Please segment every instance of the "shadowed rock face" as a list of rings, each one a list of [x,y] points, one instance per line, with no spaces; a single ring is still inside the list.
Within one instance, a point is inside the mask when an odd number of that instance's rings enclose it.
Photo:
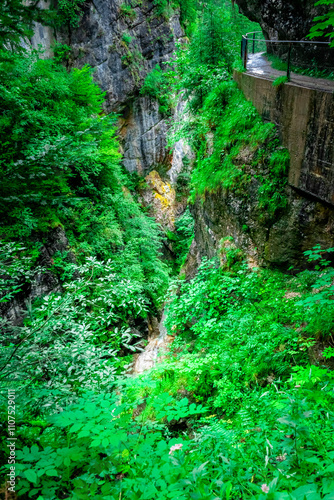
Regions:
[[[304,40],[314,23],[313,22],[314,17],[328,12],[329,6],[314,6],[315,0],[235,0],[240,8],[242,13],[251,20],[259,23],[266,39],[273,40]],[[293,62],[296,64],[310,62],[314,59],[326,62],[329,51],[322,48],[315,49],[314,47],[304,45],[294,47],[293,52]],[[287,54],[287,48],[281,45],[276,45],[268,46],[268,52],[273,52],[284,59]],[[323,41],[328,41],[328,39],[323,39]]]
[[[305,38],[313,24],[312,19],[321,13],[328,11],[328,8],[318,7],[314,7],[314,0],[290,0],[286,1],[280,0],[235,0],[243,14],[251,20],[259,23],[263,31],[266,38],[282,40],[301,40]]]
[[[69,244],[63,228],[59,226],[49,232],[45,242],[40,250],[40,256],[37,265],[42,267],[40,272],[36,272],[33,281],[28,285],[10,301],[0,304],[0,316],[8,320],[14,325],[20,325],[26,315],[27,303],[32,301],[38,297],[46,295],[52,291],[61,291],[61,285],[58,277],[49,270],[53,263],[53,256],[58,252],[62,253],[67,252],[66,260],[69,262],[75,262],[75,258],[73,254],[70,250]]]

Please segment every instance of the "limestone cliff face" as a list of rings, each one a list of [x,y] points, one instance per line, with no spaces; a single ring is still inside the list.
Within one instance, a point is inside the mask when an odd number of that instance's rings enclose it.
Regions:
[[[133,8],[123,0],[89,0],[84,4],[83,13],[79,27],[74,29],[68,27],[54,34],[50,28],[36,24],[34,36],[31,41],[32,47],[43,46],[46,57],[50,57],[52,44],[56,40],[71,46],[72,50],[69,66],[80,68],[87,64],[95,69],[94,78],[106,94],[105,112],[116,112],[120,119],[120,137],[123,148],[124,166],[131,172],[137,171],[141,175],[146,175],[158,165],[172,165],[173,158],[167,147],[167,132],[171,119],[166,119],[159,111],[159,104],[153,99],[140,95],[140,89],[147,74],[158,64],[163,68],[163,63],[170,60],[176,48],[176,43],[182,41],[184,35],[179,20],[179,14],[176,10],[168,19],[162,15],[158,16],[156,7],[149,1],[138,2]]]
[[[138,94],[146,75],[156,66],[169,60],[175,50],[176,42],[181,40],[183,36],[177,11],[168,19],[162,16],[157,16],[156,8],[152,2],[138,2],[137,6],[126,12],[124,0],[95,0],[87,2],[79,28],[75,29],[62,39],[72,46],[71,66],[79,67],[88,64],[95,69],[95,79],[106,93],[106,112],[114,111],[120,115],[121,135],[124,157],[124,165],[131,172],[136,171],[142,175],[146,175],[158,165],[171,163],[171,157],[167,148],[166,137],[169,122],[159,111],[159,106],[156,101]]]

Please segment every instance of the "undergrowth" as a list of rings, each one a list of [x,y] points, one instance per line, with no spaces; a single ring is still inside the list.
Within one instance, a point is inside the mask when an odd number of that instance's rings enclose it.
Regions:
[[[18,397],[19,440],[17,472],[20,478],[18,493],[21,498],[99,498],[212,500],[216,499],[331,500],[334,486],[333,394],[334,376],[323,363],[318,366],[309,365],[308,354],[318,340],[331,338],[324,326],[333,307],[329,299],[333,292],[332,278],[334,270],[327,265],[320,248],[316,247],[308,255],[320,264],[320,268],[293,276],[269,270],[248,269],[244,262],[236,260],[229,270],[218,267],[216,262],[204,260],[195,278],[188,282],[179,279],[171,286],[166,325],[170,335],[177,335],[166,359],[141,376],[116,381],[101,393],[84,390],[78,400],[60,412],[45,413],[34,421],[26,417],[29,412]]]
[[[114,116],[104,116],[101,108],[104,96],[92,79],[92,72],[87,66],[68,72],[54,60],[42,60],[37,53],[19,55],[3,51],[1,61],[0,135],[3,146],[0,157],[2,182],[0,190],[0,265],[2,270],[0,281],[1,338],[0,359],[0,378],[2,386],[7,385],[26,394],[25,401],[33,415],[40,408],[76,398],[83,388],[108,386],[122,372],[129,361],[129,354],[135,351],[142,330],[147,328],[147,315],[157,313],[169,280],[167,266],[159,259],[162,235],[155,222],[146,215],[130,191],[133,183],[120,164],[119,144],[116,136]]]
[[[0,301],[2,310],[0,364],[2,430],[1,445],[3,481],[17,477],[10,491],[22,499],[189,500],[334,500],[333,390],[334,324],[333,288],[334,272],[326,253],[319,245],[307,252],[310,270],[288,275],[269,269],[248,268],[241,250],[221,240],[218,258],[203,260],[194,279],[180,277],[172,282],[166,299],[168,273],[160,257],[161,235],[155,222],[145,215],[132,192],[139,180],[128,176],[121,166],[114,117],[104,115],[101,108],[104,96],[93,82],[89,67],[67,71],[56,62],[43,60],[36,54],[13,54],[4,43],[1,55],[1,192]],[[254,204],[272,216],[287,203],[284,189],[289,158],[272,125],[264,124],[251,104],[246,102],[230,78],[238,59],[237,49],[240,33],[256,28],[226,4],[207,4],[198,17],[191,1],[180,4],[182,20],[193,41],[178,50],[175,66],[164,73],[158,66],[146,79],[142,93],[160,100],[160,106],[170,107],[170,95],[181,91],[188,107],[171,140],[186,139],[196,155],[192,174],[186,157],[178,187],[182,195],[192,189],[192,198],[223,188],[244,196],[251,181],[257,186]],[[168,350],[152,370],[138,376],[129,376],[131,354],[144,348],[143,336],[151,328],[165,298]],[[193,220],[188,208],[175,224],[177,230],[169,235],[177,256],[176,271],[183,265],[193,237]],[[139,67],[139,54],[130,51],[131,36],[124,34],[124,65]],[[61,2],[69,24],[77,23],[79,0],[71,5]],[[155,0],[155,15],[169,15],[178,4]],[[49,237],[56,230],[66,244],[48,255]],[[8,414],[12,415],[14,400],[16,429],[7,428]],[[68,53],[67,46],[61,46],[56,58],[59,63]],[[131,7],[122,5],[121,14],[133,18]],[[9,42],[18,44],[20,31]]]

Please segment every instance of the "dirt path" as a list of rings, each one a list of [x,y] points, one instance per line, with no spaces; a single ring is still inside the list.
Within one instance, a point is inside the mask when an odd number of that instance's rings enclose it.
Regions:
[[[267,79],[274,80],[281,76],[286,76],[286,71],[282,71],[271,68],[271,62],[265,57],[263,52],[253,54],[249,54],[247,64],[247,73]],[[309,77],[291,72],[291,83],[308,88],[316,89],[328,92],[334,92],[334,81],[328,80],[328,79]]]

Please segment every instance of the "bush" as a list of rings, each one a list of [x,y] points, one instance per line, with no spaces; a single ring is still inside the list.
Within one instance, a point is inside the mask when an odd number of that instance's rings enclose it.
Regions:
[[[159,102],[159,110],[162,114],[169,115],[171,110],[172,103],[168,81],[168,77],[162,70],[159,65],[156,65],[154,69],[147,75],[139,94],[149,96],[155,99]]]
[[[131,6],[126,4],[122,4],[120,7],[120,13],[124,16],[128,17],[132,20],[136,17],[136,13],[135,12]]]

